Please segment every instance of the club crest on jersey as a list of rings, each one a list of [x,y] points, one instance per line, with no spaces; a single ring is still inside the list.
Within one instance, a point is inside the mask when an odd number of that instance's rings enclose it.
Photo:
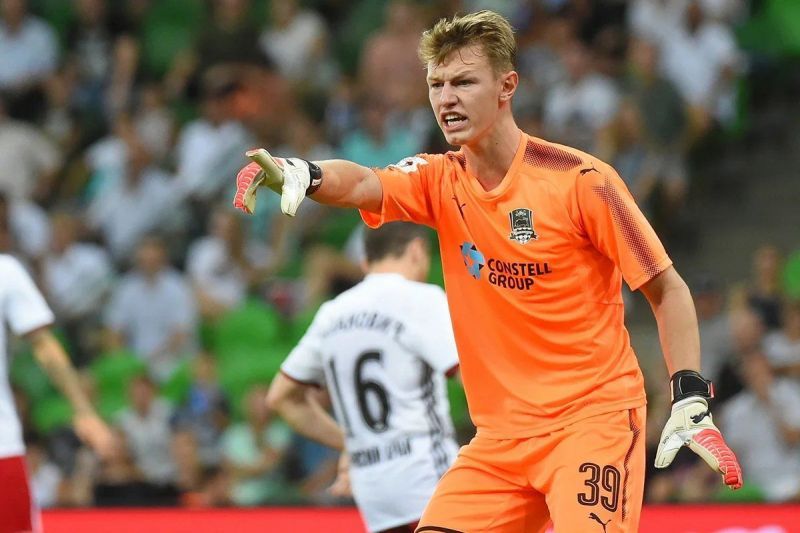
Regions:
[[[524,245],[531,240],[537,240],[538,236],[533,227],[533,215],[531,210],[526,208],[518,208],[509,212],[509,217],[511,229],[509,239],[514,240]]]

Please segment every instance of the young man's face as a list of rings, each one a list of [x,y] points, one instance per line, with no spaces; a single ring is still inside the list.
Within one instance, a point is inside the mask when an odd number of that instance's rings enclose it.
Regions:
[[[440,64],[429,63],[427,70],[427,79],[429,90],[429,99],[437,121],[448,143],[457,146],[470,144],[483,136],[494,124],[498,116],[502,98],[510,98],[508,82],[508,78],[513,72],[497,75],[480,45],[472,45],[459,49],[451,54]]]

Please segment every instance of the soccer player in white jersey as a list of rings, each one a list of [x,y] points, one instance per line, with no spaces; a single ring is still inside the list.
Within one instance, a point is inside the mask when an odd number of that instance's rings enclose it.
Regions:
[[[366,277],[362,282],[322,306],[303,338],[284,362],[269,391],[268,401],[298,433],[334,448],[348,452],[350,458],[349,475],[352,493],[368,529],[373,532],[412,533],[439,479],[454,460],[457,452],[444,379],[457,373],[458,359],[445,294],[440,287],[425,283],[430,265],[429,240],[423,227],[403,222],[388,224],[377,230],[365,231]],[[309,385],[326,385],[334,406],[336,421],[308,393]]]
[[[6,347],[6,323],[14,334],[24,337],[31,342],[36,360],[54,383],[71,403],[74,411],[74,425],[77,435],[103,457],[108,457],[112,453],[113,435],[96,413],[87,397],[82,391],[77,374],[64,350],[48,328],[54,322],[54,316],[35,284],[19,262],[11,256],[0,253],[0,503],[0,533],[39,532],[41,528],[38,512],[33,504],[25,466],[25,451],[20,423],[17,416],[8,378]]]

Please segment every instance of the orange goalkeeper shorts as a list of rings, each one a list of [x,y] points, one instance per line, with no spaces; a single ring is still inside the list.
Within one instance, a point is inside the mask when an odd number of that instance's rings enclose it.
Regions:
[[[490,439],[477,436],[459,452],[458,458],[440,481],[415,533],[476,533],[480,532],[537,533],[545,531],[551,519],[557,533],[632,533],[637,532],[642,503],[645,469],[645,406],[590,417],[546,435],[522,439]]]

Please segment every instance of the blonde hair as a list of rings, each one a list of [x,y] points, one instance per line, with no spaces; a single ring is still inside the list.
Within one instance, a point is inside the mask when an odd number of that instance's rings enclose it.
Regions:
[[[513,30],[508,20],[498,13],[488,10],[483,10],[462,16],[455,15],[452,19],[441,19],[430,29],[423,33],[418,50],[419,57],[426,66],[432,62],[436,65],[440,64],[452,53],[462,48],[476,44],[480,44],[496,74],[514,69],[516,57],[516,43]]]

